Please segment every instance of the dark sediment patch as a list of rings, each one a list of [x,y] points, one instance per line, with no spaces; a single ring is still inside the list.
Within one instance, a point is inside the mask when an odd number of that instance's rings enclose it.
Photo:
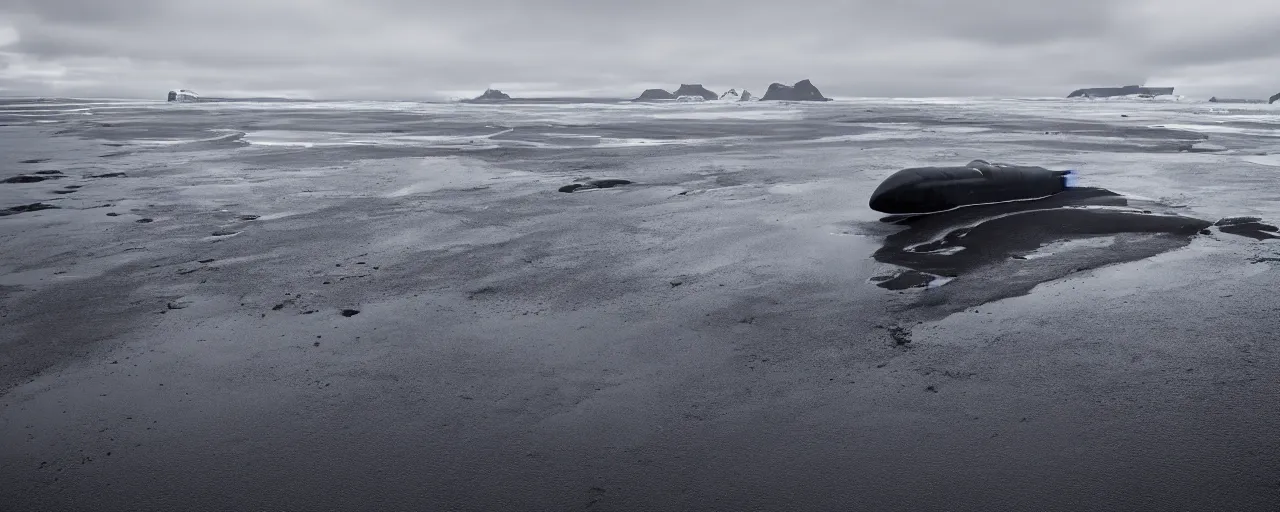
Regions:
[[[25,164],[38,164],[47,162],[52,159],[46,158],[40,158],[38,159],[29,159],[20,161],[20,163]]]
[[[1254,217],[1237,217],[1223,219],[1214,224],[1221,231],[1225,233],[1252,238],[1257,240],[1280,239],[1280,228],[1274,225],[1263,223],[1261,218]]]
[[[588,180],[583,183],[577,183],[560,187],[558,190],[559,192],[570,193],[581,190],[597,189],[604,188],[611,188],[623,185],[633,184],[634,182],[622,179],[602,179],[598,180]]]
[[[111,173],[107,173],[95,175],[90,175],[89,178],[123,178],[128,176],[122,172],[113,172]]]
[[[5,216],[51,209],[59,209],[59,207],[44,203],[34,203],[30,204],[11,207],[4,209],[0,209],[0,216]]]
[[[913,270],[909,270],[886,276],[881,276],[870,279],[880,287],[897,291],[910,289],[927,287],[932,282],[939,278],[939,276]]]
[[[1213,223],[1189,217],[1161,214],[1128,207],[1128,201],[1117,193],[1097,188],[1074,188],[1040,200],[972,206],[933,215],[889,217],[907,228],[887,236],[883,247],[872,256],[878,261],[903,267],[924,275],[904,273],[878,283],[901,289],[921,286],[926,274],[956,278],[942,287],[920,296],[920,305],[936,308],[947,314],[990,301],[1025,294],[1040,283],[1057,279],[1081,270],[1144,259],[1189,244],[1192,237]]]
[[[53,175],[20,175],[8,178],[0,182],[0,183],[11,184],[22,184],[42,182],[48,180],[61,178],[63,176]]]

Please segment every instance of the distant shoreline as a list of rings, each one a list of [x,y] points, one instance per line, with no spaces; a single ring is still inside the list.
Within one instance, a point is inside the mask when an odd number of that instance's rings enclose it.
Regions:
[[[183,103],[229,103],[246,102],[269,103],[330,103],[353,102],[443,104],[470,104],[474,105],[503,104],[586,104],[631,103],[656,104],[677,103],[674,101],[637,101],[633,98],[607,97],[525,97],[499,101],[473,101],[465,99],[432,100],[416,99],[368,99],[336,98],[302,99],[263,97],[213,97],[205,97],[196,102],[178,102]],[[1094,99],[1065,98],[1058,96],[1015,96],[1011,97],[995,96],[839,96],[831,98],[834,102],[848,102],[882,100],[911,101],[975,100],[980,101],[1058,101],[1075,103],[1082,102],[1120,102],[1131,98],[1121,97]],[[77,102],[125,102],[170,103],[163,99],[147,98],[30,96],[11,96],[0,94],[0,102],[11,101],[38,102],[66,101]],[[1181,98],[1175,101],[1132,98],[1133,100],[1145,103],[1179,102],[1190,103],[1211,103],[1208,98]],[[1261,103],[1240,103],[1220,102],[1216,104],[1229,105],[1267,105],[1264,99]],[[722,103],[713,100],[709,103]]]

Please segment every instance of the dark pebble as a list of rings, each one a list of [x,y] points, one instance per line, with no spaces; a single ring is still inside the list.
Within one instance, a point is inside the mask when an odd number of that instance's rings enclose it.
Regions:
[[[359,314],[360,311],[352,309],[345,309],[341,311],[341,315],[345,317],[352,317]]]
[[[274,311],[278,311],[284,308],[286,306],[282,303],[281,303],[272,307],[273,312]]]
[[[225,229],[221,229],[223,230],[218,230],[212,233],[212,236],[219,236],[217,237],[226,236],[232,236],[240,232],[232,230]]]
[[[141,223],[150,223],[154,222],[154,219],[148,218],[141,218],[134,222]]]
[[[123,178],[128,176],[122,172],[115,172],[113,173],[107,173],[96,175],[90,175],[89,178]]]
[[[48,158],[42,158],[40,159],[33,159],[23,160],[19,163],[26,164],[37,164],[47,162],[51,160]]]
[[[109,216],[114,217],[121,215],[119,214],[120,213],[110,212],[105,215]]]
[[[54,170],[48,170],[44,171],[37,171],[32,174],[43,175],[60,175],[64,174],[60,171]]]
[[[212,263],[212,262],[216,261],[215,259],[211,258],[207,259],[199,260],[198,262],[202,264]]]

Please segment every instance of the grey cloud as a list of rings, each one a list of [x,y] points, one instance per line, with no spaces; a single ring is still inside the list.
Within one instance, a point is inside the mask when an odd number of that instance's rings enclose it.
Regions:
[[[5,48],[28,64],[65,70],[61,82],[47,81],[45,91],[83,95],[109,89],[152,98],[168,87],[183,86],[206,91],[310,91],[321,97],[425,98],[436,92],[479,90],[493,83],[530,84],[529,89],[590,90],[619,95],[635,94],[643,85],[700,82],[713,86],[760,89],[772,82],[810,78],[831,95],[1062,95],[1074,87],[1140,82],[1147,77],[1183,77],[1212,63],[1216,72],[1251,76],[1207,94],[1273,94],[1251,72],[1260,59],[1280,55],[1280,38],[1272,37],[1280,12],[1269,0],[1239,0],[1232,10],[1180,0],[1080,0],[1073,2],[1038,0],[862,0],[795,3],[794,9],[774,1],[743,1],[490,0],[486,1],[338,0],[10,0],[0,5],[0,25],[12,24],[21,40]],[[40,79],[0,70],[0,94],[42,89]]]

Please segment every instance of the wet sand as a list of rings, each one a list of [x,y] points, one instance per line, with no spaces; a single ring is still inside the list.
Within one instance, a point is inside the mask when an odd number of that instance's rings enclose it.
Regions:
[[[1271,176],[1228,154],[1179,152],[1169,138],[1113,141],[1114,152],[1079,153],[1079,138],[1046,147],[1053,119],[1006,136],[934,131],[943,119],[894,139],[879,130],[839,134],[851,116],[888,116],[859,106],[797,138],[778,135],[807,121],[716,121],[723,133],[760,134],[760,142],[554,149],[507,146],[481,151],[454,148],[288,147],[259,153],[253,133],[195,148],[136,147],[93,135],[47,137],[67,125],[2,127],[6,177],[59,169],[66,179],[0,185],[0,208],[44,202],[59,208],[0,217],[0,408],[0,501],[17,510],[82,509],[105,510],[1274,510],[1280,503],[1280,376],[1277,241],[1230,232],[1268,233]],[[975,158],[1081,170],[1086,184],[1129,196],[1089,189],[1016,211],[1000,206],[895,224],[865,206],[878,181],[901,167],[960,164]],[[955,279],[939,286],[884,289],[875,280],[911,270]],[[673,123],[636,124],[637,133],[706,129],[706,119]],[[558,188],[587,179],[629,179],[632,184],[562,193]],[[1264,139],[1208,138],[1238,152]],[[940,117],[904,108],[895,119]],[[1134,116],[1170,115],[1135,106]]]

